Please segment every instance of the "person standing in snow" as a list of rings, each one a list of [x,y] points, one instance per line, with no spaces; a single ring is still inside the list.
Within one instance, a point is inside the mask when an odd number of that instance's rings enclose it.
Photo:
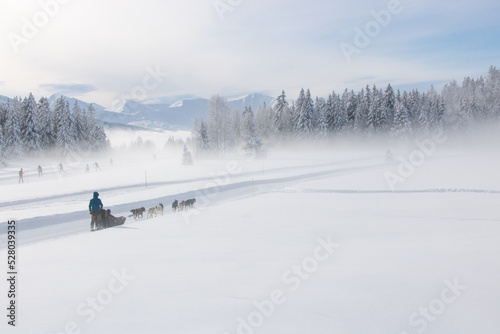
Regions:
[[[38,165],[37,172],[38,170],[38,175],[39,177],[43,176],[43,170],[41,166],[42,165]]]
[[[24,183],[24,175],[23,168],[21,168],[19,172],[19,183]]]
[[[89,205],[89,211],[91,215],[91,231],[94,231],[101,228],[101,209],[103,209],[103,205],[101,200],[97,197],[99,196],[98,192],[94,192],[93,194],[93,198],[90,200]]]

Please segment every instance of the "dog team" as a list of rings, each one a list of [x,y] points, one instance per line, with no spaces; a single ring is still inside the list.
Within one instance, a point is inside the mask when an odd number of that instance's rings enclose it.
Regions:
[[[163,215],[164,207],[162,203],[159,203],[159,205],[152,207],[148,208],[147,210],[143,207],[130,210],[132,214],[128,217],[134,217],[135,220],[142,219],[145,211],[146,213],[146,219],[152,218],[158,215]],[[195,198],[192,199],[184,200],[180,202],[176,199],[172,204],[172,212],[187,210],[193,207],[196,202]]]
[[[178,211],[188,210],[189,208],[193,208],[193,206],[196,202],[196,199],[194,198],[192,199],[184,200],[180,202],[178,202],[177,198],[172,204],[172,210],[173,212]]]
[[[92,198],[89,203],[89,212],[91,216],[91,231],[94,231],[123,224],[127,218],[124,217],[116,217],[112,215],[110,210],[104,210],[104,207],[98,192],[94,192]],[[163,216],[164,210],[164,206],[160,202],[157,206],[151,207],[147,210],[143,207],[130,210],[132,214],[128,217],[134,217],[135,220],[142,219],[145,211],[147,219],[155,217],[159,214]],[[196,198],[184,200],[179,203],[177,199],[172,203],[172,211],[181,211],[191,209],[196,202]]]

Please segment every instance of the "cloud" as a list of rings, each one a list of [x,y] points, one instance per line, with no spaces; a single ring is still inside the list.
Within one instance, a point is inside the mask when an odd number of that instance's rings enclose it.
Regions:
[[[48,83],[39,85],[39,88],[49,91],[53,93],[59,93],[65,95],[79,95],[98,90],[93,85],[85,84],[62,84],[52,83]]]
[[[387,9],[391,0],[360,0],[349,2],[337,0],[317,0],[309,3],[299,0],[283,0],[221,1],[232,4],[232,9],[224,13],[224,21],[220,18],[211,1],[187,0],[150,0],[138,7],[135,0],[89,0],[69,3],[22,49],[20,57],[0,52],[0,63],[5,64],[1,79],[5,81],[2,91],[10,89],[13,95],[39,90],[76,96],[90,92],[95,102],[105,105],[147,83],[148,68],[159,67],[170,74],[159,86],[147,91],[149,100],[174,99],[178,96],[210,97],[213,93],[225,96],[266,90],[274,96],[284,90],[291,95],[298,94],[301,87],[310,88],[312,93],[323,96],[332,90],[359,89],[367,85],[422,85],[427,82],[435,83],[485,74],[490,65],[497,65],[500,54],[497,13],[500,8],[499,0],[483,0],[479,3],[468,0],[456,0],[452,6],[445,0],[400,0],[401,8],[359,52],[352,55],[352,62],[348,63],[339,45],[343,43],[355,44],[356,27],[363,29],[375,19],[372,12],[381,13]],[[25,2],[13,2],[9,12],[0,12],[0,21],[11,18],[13,32],[20,33],[23,17],[31,18],[41,7],[34,1],[28,8]],[[7,39],[0,40],[0,48],[9,48]],[[94,24],[87,24],[90,16]]]

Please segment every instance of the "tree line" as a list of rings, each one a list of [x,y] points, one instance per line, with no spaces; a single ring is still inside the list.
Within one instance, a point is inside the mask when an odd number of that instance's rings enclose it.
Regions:
[[[107,148],[108,144],[105,132],[102,126],[98,124],[95,118],[95,110],[91,103],[87,110],[81,109],[76,100],[71,109],[69,103],[62,96],[57,99],[53,108],[50,107],[49,99],[42,97],[37,103],[31,92],[29,97],[9,99],[6,103],[0,104],[0,159],[4,164],[6,160],[18,158],[28,155],[37,155],[44,152],[54,151],[65,157],[74,154],[81,154],[87,152],[97,151]]]
[[[326,98],[320,96],[313,99],[309,89],[302,89],[295,101],[289,101],[284,91],[276,98],[272,106],[262,105],[255,114],[248,106],[242,114],[235,110],[231,112],[226,100],[217,95],[213,96],[210,101],[206,119],[195,120],[193,132],[198,152],[214,151],[222,154],[238,147],[257,152],[263,149],[265,143],[270,144],[311,140],[326,143],[340,136],[349,136],[366,138],[387,137],[400,141],[427,136],[440,131],[452,131],[465,134],[476,125],[481,123],[496,124],[500,117],[500,71],[495,67],[491,66],[486,78],[473,79],[466,77],[461,86],[455,81],[446,84],[439,94],[432,86],[427,92],[420,93],[417,89],[409,91],[395,91],[389,83],[385,89],[367,86],[356,92],[347,89],[341,94],[333,92]]]

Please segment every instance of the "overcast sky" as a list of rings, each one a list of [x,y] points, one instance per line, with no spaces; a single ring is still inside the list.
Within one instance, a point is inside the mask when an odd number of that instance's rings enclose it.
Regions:
[[[427,90],[432,83],[438,88],[453,78],[460,82],[464,76],[476,77],[486,74],[490,65],[500,66],[500,2],[496,0],[463,1],[425,0],[353,0],[349,1],[327,0],[92,0],[1,0],[0,5],[0,96],[26,96],[32,91],[36,98],[58,93],[111,107],[124,98],[153,102],[171,102],[184,97],[209,97],[214,94],[229,96],[258,92],[275,96],[284,89],[289,98],[296,98],[301,87],[310,88],[313,96],[326,96],[333,90],[340,92],[346,88],[358,90],[368,84],[384,87],[389,83],[398,88]]]

